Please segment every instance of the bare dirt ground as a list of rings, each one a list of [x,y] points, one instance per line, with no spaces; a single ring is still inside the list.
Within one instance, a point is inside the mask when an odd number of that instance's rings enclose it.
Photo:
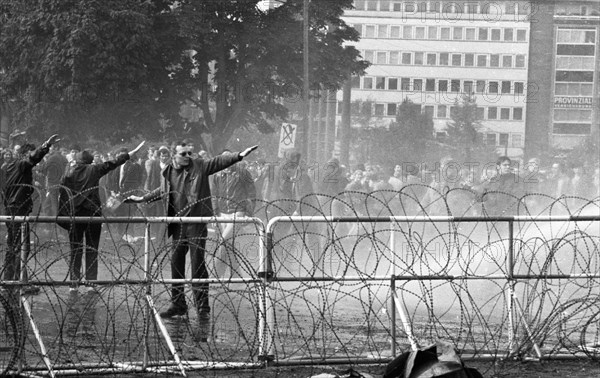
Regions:
[[[587,378],[600,376],[600,362],[591,360],[582,360],[578,361],[511,362],[493,364],[486,362],[471,361],[466,363],[467,366],[475,368],[487,378]],[[373,378],[382,378],[385,371],[386,365],[334,366],[317,366],[271,367],[265,369],[228,371],[196,371],[188,372],[189,377],[239,378],[252,378],[256,377],[275,378],[307,378],[321,374],[341,375],[350,368],[357,372],[370,374]],[[148,378],[166,375],[162,373],[158,375],[154,374],[132,375],[119,375],[114,377],[124,378],[141,377]],[[174,372],[171,376],[178,376]]]

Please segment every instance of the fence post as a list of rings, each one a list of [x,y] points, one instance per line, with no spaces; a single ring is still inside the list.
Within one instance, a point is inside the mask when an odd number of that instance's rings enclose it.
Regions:
[[[396,292],[395,279],[396,272],[395,251],[395,222],[392,220],[390,230],[391,228],[390,243],[389,248],[391,253],[390,260],[392,265],[391,268],[390,298],[391,300],[391,337],[392,335],[391,346],[392,356],[396,358],[396,308],[395,303],[394,296]]]
[[[262,279],[260,292],[261,300],[259,311],[259,359],[263,361],[267,364],[275,359],[273,350],[275,333],[274,326],[274,310],[268,290],[270,282],[274,275],[272,267],[273,236],[271,230],[268,225],[266,231],[263,224],[259,222],[259,249],[260,263],[258,274]]]
[[[150,297],[152,292],[151,285],[150,263],[149,254],[150,232],[150,223],[145,223],[144,236],[144,274],[146,282],[146,295]],[[149,345],[149,337],[150,321],[151,311],[149,302],[147,302],[145,308],[144,320],[145,324],[144,331],[144,349],[143,362],[142,367],[144,371],[147,369],[149,363],[148,359]]]
[[[509,287],[508,294],[508,309],[509,325],[510,329],[509,334],[509,355],[513,353],[513,349],[515,346],[516,331],[514,321],[514,291],[515,287],[514,276],[514,218],[508,221],[508,238],[509,240],[507,265],[507,279]]]

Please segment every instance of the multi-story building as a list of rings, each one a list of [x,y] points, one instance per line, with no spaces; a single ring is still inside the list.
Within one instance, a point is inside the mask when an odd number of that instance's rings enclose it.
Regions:
[[[432,114],[436,133],[443,133],[450,118],[452,108],[464,93],[473,93],[476,97],[485,142],[512,156],[523,155],[526,116],[529,89],[527,83],[530,34],[530,19],[534,10],[528,1],[423,1],[355,0],[355,9],[344,13],[344,20],[360,32],[361,40],[354,45],[371,64],[364,76],[352,79],[352,100],[368,100],[374,103],[375,125],[386,126],[395,119],[397,107],[405,98],[422,105],[422,111]],[[337,97],[341,102],[341,91]]]
[[[525,141],[527,155],[536,155],[541,154],[550,147],[569,149],[576,147],[582,140],[591,135],[596,138],[600,138],[600,118],[599,85],[600,61],[598,52],[600,47],[600,1],[571,0],[569,1],[550,1],[538,3],[537,22],[531,24],[530,68],[528,82],[535,84],[535,93],[528,107],[526,119],[527,124]]]

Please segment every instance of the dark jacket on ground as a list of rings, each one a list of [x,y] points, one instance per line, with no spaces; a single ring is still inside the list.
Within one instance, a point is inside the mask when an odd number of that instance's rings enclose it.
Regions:
[[[79,161],[73,166],[69,167],[61,181],[61,190],[59,203],[60,208],[59,215],[78,215],[82,214],[89,215],[101,215],[101,210],[102,204],[99,193],[99,181],[102,177],[126,162],[130,158],[128,154],[120,155],[116,160],[109,161],[99,164],[91,164]]]
[[[167,212],[167,216],[191,216],[196,217],[209,216],[213,216],[213,212],[209,180],[209,176],[226,168],[234,164],[242,159],[238,153],[226,155],[220,155],[208,160],[200,158],[191,160],[189,166],[184,168],[185,172],[184,187],[179,187],[173,186],[170,180],[174,168],[172,164],[166,167],[161,173],[162,174],[160,187],[147,194],[143,197],[146,202],[152,202],[162,198],[165,198],[165,203],[168,207]],[[188,207],[182,212],[176,214],[173,205],[170,203],[172,198],[171,192],[186,193]],[[188,225],[184,233],[189,237],[196,235],[199,230],[200,225]],[[176,224],[169,224],[169,235],[173,234]]]
[[[18,158],[8,163],[5,167],[5,183],[3,183],[4,191],[4,204],[5,208],[9,214],[20,215],[26,215],[30,213],[33,207],[32,196],[34,192],[33,183],[33,167],[39,163],[48,152],[50,148],[41,146],[27,156],[22,158]]]

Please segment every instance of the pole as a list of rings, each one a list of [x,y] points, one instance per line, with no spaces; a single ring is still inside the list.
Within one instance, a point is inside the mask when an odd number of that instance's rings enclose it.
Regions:
[[[309,130],[310,126],[309,121],[309,55],[309,13],[308,15],[309,0],[304,0],[303,3],[303,90],[302,94],[303,98],[303,109],[304,127],[302,135],[302,156],[306,159],[308,151]]]

